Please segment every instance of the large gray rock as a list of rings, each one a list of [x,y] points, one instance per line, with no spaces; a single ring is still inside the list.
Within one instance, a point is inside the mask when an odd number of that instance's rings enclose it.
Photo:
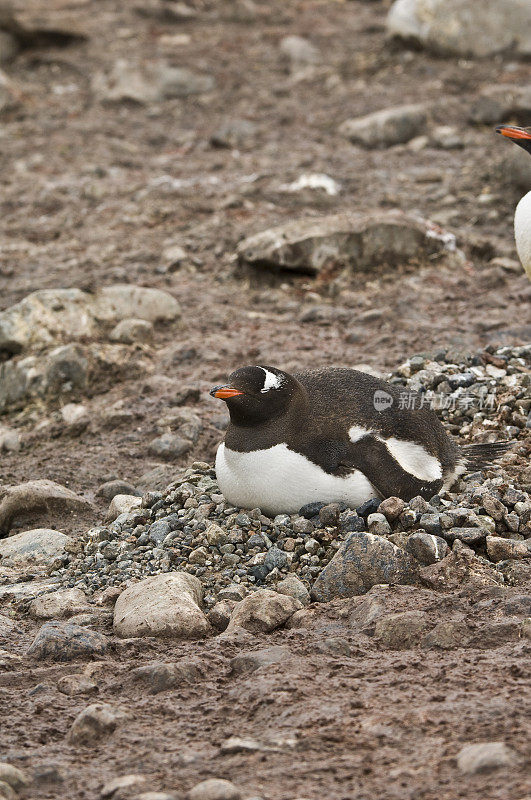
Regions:
[[[369,533],[354,533],[347,537],[331,560],[318,577],[313,586],[311,593],[314,600],[324,603],[336,598],[344,598],[364,594],[375,584],[410,584],[414,582],[417,574],[414,560],[410,555],[386,539]]]
[[[31,481],[0,490],[0,536],[8,533],[15,519],[36,514],[49,513],[84,512],[92,510],[93,506],[89,501],[67,488],[52,481],[43,479]]]
[[[348,213],[327,216],[317,219],[302,219],[289,222],[246,238],[236,247],[240,265],[260,268],[265,267],[275,270],[288,270],[309,274],[318,274],[324,267],[332,262],[344,264],[347,269],[353,272],[370,270],[384,263],[391,265],[405,264],[411,261],[424,261],[435,255],[447,254],[455,251],[455,237],[427,221],[398,211],[376,211],[368,214]]]
[[[234,629],[242,628],[256,634],[269,632],[283,625],[295,612],[303,607],[302,603],[293,597],[266,589],[259,589],[248,596],[236,605],[227,628],[227,633],[231,633]]]
[[[132,317],[153,322],[160,320],[174,320],[180,316],[180,306],[171,295],[161,290],[130,285],[115,285],[102,288],[94,296],[78,289],[39,290],[29,295],[17,304],[0,313],[0,349],[15,354],[34,346],[50,345],[62,339],[79,339],[93,336],[99,332],[99,322],[115,323]]]
[[[183,639],[204,637],[209,632],[209,624],[200,607],[202,600],[202,586],[198,578],[183,572],[172,572],[147,578],[129,587],[118,597],[114,609],[114,630],[121,637],[148,636],[159,636]]]
[[[444,55],[452,54],[464,56],[486,56],[507,50],[514,54],[531,55],[531,39],[530,10],[528,0],[433,0],[395,0],[387,16],[387,28],[389,35],[418,43],[433,52]]]
[[[41,564],[47,565],[62,557],[66,551],[66,546],[74,543],[72,538],[58,531],[44,528],[25,531],[0,541],[0,558],[8,558],[18,565]]]
[[[406,142],[423,132],[426,125],[427,117],[426,109],[422,104],[398,106],[381,110],[365,116],[349,119],[342,123],[339,128],[339,133],[345,136],[352,142],[356,144],[361,144],[368,148],[383,147]]]

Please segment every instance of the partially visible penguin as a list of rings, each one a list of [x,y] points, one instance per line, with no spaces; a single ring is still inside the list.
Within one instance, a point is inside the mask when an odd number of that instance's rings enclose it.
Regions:
[[[291,374],[270,366],[245,366],[231,373],[228,384],[214,387],[209,394],[226,402],[231,417],[225,440],[217,449],[216,472],[220,490],[231,504],[245,508],[260,507],[266,514],[295,513],[304,505],[312,501],[341,502],[355,508],[370,498],[396,496],[406,501],[418,495],[428,499],[443,489],[448,489],[462,473],[484,467],[507,449],[507,443],[481,444],[459,447],[450,437],[435,414],[425,407],[405,408],[400,396],[403,389],[373,376],[352,369],[330,368]]]
[[[514,223],[515,243],[520,260],[525,271],[531,281],[531,189],[527,194],[522,197],[515,210]],[[503,125],[496,128],[497,132],[510,139],[531,154],[531,128],[521,128],[514,126]]]

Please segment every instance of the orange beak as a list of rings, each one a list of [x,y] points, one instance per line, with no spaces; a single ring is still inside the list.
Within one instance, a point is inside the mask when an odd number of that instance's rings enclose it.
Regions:
[[[496,132],[509,138],[515,140],[520,140],[522,139],[531,140],[531,129],[524,129],[519,127],[503,125],[496,128]]]
[[[210,392],[211,396],[219,399],[226,400],[233,397],[238,396],[244,394],[241,391],[230,386],[218,386],[213,388]]]

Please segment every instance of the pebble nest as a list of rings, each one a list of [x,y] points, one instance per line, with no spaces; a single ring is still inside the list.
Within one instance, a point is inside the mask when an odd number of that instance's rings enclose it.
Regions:
[[[124,587],[147,576],[180,569],[197,576],[203,582],[206,606],[211,607],[219,599],[241,599],[248,591],[265,586],[271,587],[292,572],[310,588],[348,534],[365,531],[385,537],[426,564],[439,560],[457,542],[470,547],[509,583],[519,583],[531,565],[522,542],[531,550],[531,350],[529,346],[493,348],[474,354],[447,351],[413,356],[392,373],[388,380],[417,392],[433,406],[448,430],[462,443],[508,440],[514,443],[500,462],[483,472],[468,473],[450,490],[427,501],[418,496],[406,504],[397,498],[371,500],[354,510],[339,504],[311,503],[295,515],[281,514],[269,519],[258,509],[242,510],[227,503],[218,488],[213,467],[205,462],[194,462],[163,491],[145,493],[140,507],[107,525],[88,530],[78,553],[68,555],[62,567],[53,573],[66,587],[78,587],[90,595],[112,586]],[[487,549],[487,535],[507,540],[492,554]]]

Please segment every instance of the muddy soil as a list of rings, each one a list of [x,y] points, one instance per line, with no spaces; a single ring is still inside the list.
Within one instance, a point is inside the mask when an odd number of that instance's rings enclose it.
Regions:
[[[65,47],[30,47],[4,68],[19,90],[19,103],[0,117],[0,311],[39,288],[93,288],[123,281],[164,289],[181,301],[183,313],[178,325],[156,327],[154,342],[132,348],[132,362],[117,375],[99,375],[86,393],[12,410],[0,420],[22,433],[22,450],[0,455],[0,483],[13,484],[32,478],[50,478],[96,501],[94,518],[42,520],[65,532],[79,533],[102,518],[108,505],[94,495],[99,484],[116,477],[136,483],[142,474],[162,463],[147,453],[158,423],[184,385],[201,388],[200,398],[192,407],[204,424],[194,449],[168,467],[169,474],[196,459],[211,460],[222,434],[223,412],[206,391],[244,363],[264,363],[290,369],[319,365],[368,365],[384,373],[415,353],[444,349],[477,350],[490,344],[523,344],[531,338],[530,285],[522,270],[492,259],[515,259],[511,219],[520,194],[498,167],[507,142],[466,119],[481,88],[503,82],[528,83],[530,66],[507,55],[475,61],[440,59],[386,42],[384,31],[387,2],[307,0],[262,3],[196,0],[193,19],[172,23],[148,10],[158,6],[98,0],[23,4],[27,9],[74,17],[87,39]],[[213,776],[233,779],[246,797],[283,798],[493,798],[523,800],[528,790],[521,767],[468,777],[457,771],[455,757],[465,742],[504,740],[524,760],[529,744],[524,705],[530,646],[521,640],[448,651],[385,651],[365,633],[353,632],[336,608],[318,611],[319,625],[233,642],[170,643],[153,640],[118,641],[102,666],[96,699],[117,704],[130,713],[130,720],[94,749],[73,748],[64,738],[74,717],[92,698],[64,695],[54,687],[59,676],[82,671],[86,665],[38,665],[25,656],[19,667],[0,672],[1,757],[37,776],[26,798],[99,798],[103,783],[121,773],[144,772],[149,788],[172,790],[179,799],[199,780]],[[469,260],[462,268],[423,264],[395,270],[380,268],[348,279],[237,274],[234,251],[240,238],[292,218],[342,211],[390,208],[417,212],[450,229]],[[344,119],[410,101],[430,104],[431,125],[454,125],[463,143],[459,149],[393,147],[382,151],[356,148],[337,132]],[[121,58],[144,65],[160,59],[214,78],[214,88],[202,95],[150,103],[100,103],[93,80]],[[147,661],[171,659],[196,656],[204,665],[204,680],[155,696],[129,681],[129,670]],[[279,41],[290,33],[308,37],[321,52],[321,65],[295,80],[279,51]],[[286,643],[293,657],[244,677],[231,675],[229,659],[239,651]],[[253,121],[257,131],[239,147],[214,147],[210,138],[231,118]],[[281,190],[304,173],[326,173],[342,185],[338,196]],[[57,409],[66,399],[87,404],[91,423],[79,436],[61,422]],[[220,754],[220,744],[232,734],[277,744],[254,753]],[[17,614],[19,630],[1,646],[23,655],[38,625]],[[478,589],[473,597],[441,597],[441,612],[485,600]],[[315,304],[339,310],[313,322],[300,322],[300,311]],[[344,639],[343,654],[320,650],[324,636]],[[163,252],[175,244],[186,251],[178,265],[168,265]],[[111,406],[125,413],[109,427],[103,415]],[[340,310],[354,311],[349,324]]]

